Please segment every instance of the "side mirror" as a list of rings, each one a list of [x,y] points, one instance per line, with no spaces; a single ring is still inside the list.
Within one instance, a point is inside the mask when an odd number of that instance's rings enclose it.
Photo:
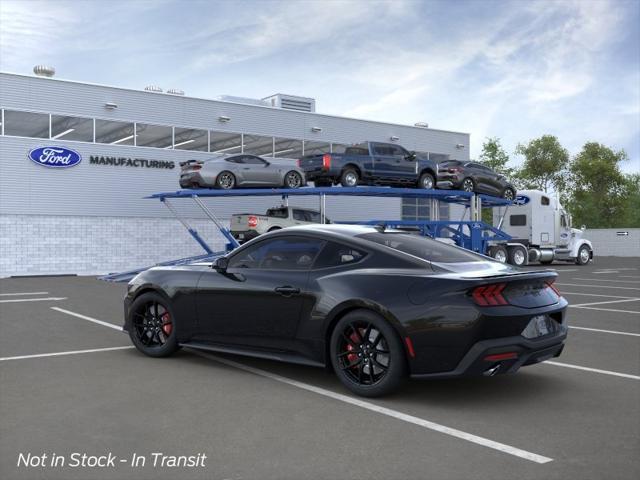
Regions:
[[[410,151],[408,155],[405,158],[410,161],[414,161],[416,158],[416,152],[414,151]]]
[[[229,263],[228,258],[223,256],[216,259],[213,265],[212,264],[213,269],[214,269],[220,273],[222,273],[226,272]]]
[[[586,225],[583,224],[581,227],[581,230],[584,230],[582,231],[586,230]]]

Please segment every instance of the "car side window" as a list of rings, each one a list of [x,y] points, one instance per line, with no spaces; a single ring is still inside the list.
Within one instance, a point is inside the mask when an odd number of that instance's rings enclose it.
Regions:
[[[328,242],[318,257],[313,267],[315,269],[341,266],[355,263],[361,260],[366,256],[366,252],[356,249],[352,247],[334,242]]]
[[[225,159],[226,162],[233,163],[243,163],[242,161],[242,157],[236,156],[234,157],[229,157]]]
[[[309,222],[319,223],[321,222],[321,218],[320,213],[311,211],[305,211],[306,215]]]
[[[541,205],[546,206],[550,205],[550,199],[548,197],[544,196],[542,196],[541,199]]]
[[[264,160],[259,157],[253,156],[245,156],[243,157],[244,161],[243,163],[255,165],[265,165],[266,163]]]
[[[301,221],[309,221],[306,215],[306,212],[302,210],[294,209],[293,212],[293,216],[294,220]]]
[[[232,257],[229,262],[229,268],[266,269],[291,270],[305,270],[310,269],[324,244],[323,240],[300,237],[280,237],[263,241],[245,249]]]

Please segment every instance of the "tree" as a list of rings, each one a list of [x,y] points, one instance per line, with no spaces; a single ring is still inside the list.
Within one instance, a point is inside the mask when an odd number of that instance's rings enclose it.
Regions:
[[[480,155],[479,159],[482,164],[505,176],[510,177],[514,174],[514,169],[506,165],[510,160],[509,156],[503,148],[498,137],[487,137],[483,143],[482,152]]]
[[[640,174],[637,173],[633,174],[629,174],[625,176],[625,184],[624,205],[619,224],[616,226],[631,228],[640,228]]]
[[[634,178],[628,179],[620,171],[619,163],[627,159],[627,155],[623,150],[615,151],[608,147],[596,142],[588,142],[583,147],[580,153],[573,158],[569,170],[569,186],[567,206],[572,214],[577,225],[585,224],[593,228],[603,228],[620,226],[626,214],[631,218],[634,214],[634,207],[628,204],[637,194],[637,189],[634,193]],[[635,186],[639,180],[635,179]],[[636,203],[635,210],[639,209]]]
[[[519,144],[516,148],[516,154],[522,155],[526,158],[522,167],[517,173],[518,180],[523,186],[536,188],[547,192],[552,188],[558,192],[562,191],[565,186],[565,179],[567,167],[569,163],[569,154],[567,150],[563,148],[556,137],[552,135],[544,135],[541,137],[530,141],[526,144]]]

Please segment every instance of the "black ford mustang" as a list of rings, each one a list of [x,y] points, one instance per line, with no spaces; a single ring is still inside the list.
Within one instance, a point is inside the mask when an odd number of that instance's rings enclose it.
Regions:
[[[396,389],[404,377],[445,377],[471,374],[498,375],[560,355],[567,333],[565,314],[567,303],[554,286],[555,271],[524,271],[453,246],[405,232],[358,226],[319,225],[289,228],[261,236],[211,264],[151,268],[131,280],[125,300],[125,329],[138,349],[149,356],[168,356],[182,346],[246,355],[332,368],[344,385],[359,395],[378,396]]]

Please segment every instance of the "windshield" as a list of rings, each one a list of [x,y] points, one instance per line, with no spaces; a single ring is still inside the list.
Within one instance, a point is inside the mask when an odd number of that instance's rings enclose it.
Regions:
[[[387,232],[379,232],[359,235],[356,237],[386,246],[393,249],[431,262],[444,263],[458,263],[479,262],[485,260],[485,258],[474,253],[425,237],[405,233]]]

